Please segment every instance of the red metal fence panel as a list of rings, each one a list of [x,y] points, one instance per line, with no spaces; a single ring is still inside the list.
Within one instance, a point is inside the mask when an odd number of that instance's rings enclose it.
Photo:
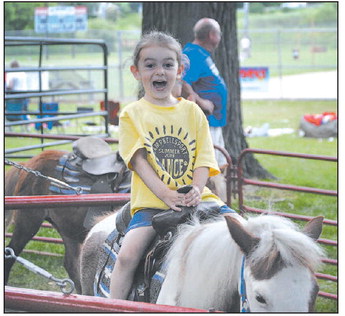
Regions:
[[[130,199],[130,194],[126,193],[110,193],[108,194],[93,194],[71,195],[51,195],[29,196],[5,196],[5,209],[15,209],[19,208],[22,209],[42,207],[48,207],[46,206],[57,208],[62,207],[75,206],[110,205],[122,205]]]
[[[22,289],[6,286],[5,289],[5,308],[17,311],[56,313],[83,313],[88,312],[96,313],[113,312],[117,313],[122,312],[159,313],[202,313],[209,312],[206,310],[171,306],[128,301],[102,298],[73,294],[66,295],[61,293],[28,289]]]

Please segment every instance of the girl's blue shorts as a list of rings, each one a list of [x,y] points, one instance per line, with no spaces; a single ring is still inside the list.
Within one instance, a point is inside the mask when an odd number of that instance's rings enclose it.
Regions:
[[[130,231],[129,230],[141,227],[152,226],[152,217],[162,211],[161,209],[151,209],[147,208],[136,212],[133,216],[127,228],[126,232]],[[226,205],[224,205],[219,208],[219,212],[220,214],[231,213],[236,213],[236,212]]]

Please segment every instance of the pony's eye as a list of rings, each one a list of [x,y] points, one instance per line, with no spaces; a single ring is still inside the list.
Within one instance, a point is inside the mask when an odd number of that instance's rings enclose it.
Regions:
[[[256,295],[255,299],[260,303],[262,304],[266,304],[266,301],[263,296],[259,295]]]

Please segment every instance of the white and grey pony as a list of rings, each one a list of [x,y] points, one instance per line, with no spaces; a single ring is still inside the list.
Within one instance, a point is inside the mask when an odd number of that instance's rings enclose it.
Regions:
[[[293,222],[283,217],[264,215],[245,219],[237,214],[218,217],[202,224],[195,217],[190,223],[180,225],[163,264],[167,267],[164,280],[155,303],[160,304],[233,312],[309,312],[313,310],[319,288],[314,273],[319,266],[324,255],[323,251],[316,241],[321,236],[323,217],[315,217],[301,229]],[[82,251],[81,264],[81,278],[83,294],[92,295],[100,248],[109,234],[114,230],[116,213],[103,219],[93,227],[85,241]]]

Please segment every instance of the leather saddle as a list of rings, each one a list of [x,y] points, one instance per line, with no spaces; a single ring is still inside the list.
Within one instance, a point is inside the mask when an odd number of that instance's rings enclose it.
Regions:
[[[67,183],[71,186],[81,188],[81,194],[114,193],[119,192],[126,193],[130,192],[131,172],[126,166],[118,152],[114,152],[111,148],[103,139],[92,136],[88,136],[79,139],[73,143],[73,151],[62,156],[56,168],[56,177]],[[90,229],[94,224],[94,217],[108,212],[112,210],[112,206],[93,206],[89,207],[83,223],[85,228]],[[51,184],[49,188],[55,194],[76,194],[74,190],[61,187],[57,184]]]
[[[67,183],[83,187],[83,193],[100,193],[121,192],[125,193],[130,192],[131,172],[127,167],[118,152],[112,151],[110,146],[102,139],[94,136],[88,136],[79,139],[73,143],[73,151],[61,157],[59,162],[56,168],[57,176]],[[60,192],[52,187],[53,192],[61,194],[74,194],[69,192]]]
[[[119,173],[121,168],[123,167],[122,164],[117,164],[118,161],[122,160],[118,153],[112,151],[110,146],[103,139],[96,137],[92,136],[88,136],[79,139],[73,143],[73,151],[75,158],[77,164],[81,165],[82,169],[86,172],[93,175],[100,175],[110,173]]]

